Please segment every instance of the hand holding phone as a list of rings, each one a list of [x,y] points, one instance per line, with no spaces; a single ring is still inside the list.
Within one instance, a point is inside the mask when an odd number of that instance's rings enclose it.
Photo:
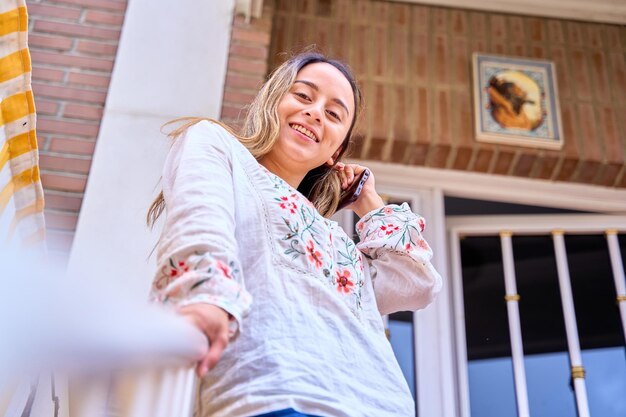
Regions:
[[[370,172],[368,169],[364,169],[358,177],[356,177],[352,183],[349,188],[341,193],[340,200],[338,205],[337,210],[338,211],[355,202],[359,197],[361,193],[365,183],[370,176]]]

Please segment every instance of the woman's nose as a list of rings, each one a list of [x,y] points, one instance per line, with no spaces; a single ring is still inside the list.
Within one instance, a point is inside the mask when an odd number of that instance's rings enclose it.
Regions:
[[[314,119],[318,122],[322,121],[321,120],[321,110],[317,107],[319,106],[312,106],[305,110],[305,115]]]

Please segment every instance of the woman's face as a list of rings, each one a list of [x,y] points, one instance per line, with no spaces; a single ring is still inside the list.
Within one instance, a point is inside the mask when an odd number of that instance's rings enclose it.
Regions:
[[[353,93],[349,81],[336,67],[326,63],[314,63],[306,66],[299,71],[293,84],[280,101],[278,107],[278,113],[280,124],[280,135],[270,155],[274,159],[302,169],[305,173],[325,163],[333,164],[336,155],[350,128],[355,113]]]

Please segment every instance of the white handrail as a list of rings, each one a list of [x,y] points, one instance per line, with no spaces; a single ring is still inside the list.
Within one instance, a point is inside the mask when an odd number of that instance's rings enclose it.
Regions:
[[[616,230],[612,229],[606,232],[607,240],[616,290],[618,304],[620,312],[623,330],[625,339],[626,339],[626,279],[625,277],[623,260],[621,254]]]

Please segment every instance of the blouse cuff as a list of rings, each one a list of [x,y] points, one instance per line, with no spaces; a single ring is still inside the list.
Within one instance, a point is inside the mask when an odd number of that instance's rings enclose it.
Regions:
[[[390,204],[367,213],[355,226],[361,242],[356,246],[367,256],[373,257],[376,250],[383,249],[406,253],[417,260],[426,261],[432,257],[432,250],[422,236],[425,226],[425,219],[413,213],[407,203],[400,205]]]
[[[160,274],[154,282],[152,290],[152,298],[165,304],[172,304],[178,306],[184,306],[197,303],[205,303],[215,305],[226,311],[230,315],[229,328],[229,338],[235,338],[241,330],[241,324],[244,317],[248,314],[252,301],[252,297],[236,279],[238,271],[233,265],[229,266],[214,258],[206,253],[195,253],[183,261],[178,261],[173,258],[169,259],[167,265],[161,269]]]

